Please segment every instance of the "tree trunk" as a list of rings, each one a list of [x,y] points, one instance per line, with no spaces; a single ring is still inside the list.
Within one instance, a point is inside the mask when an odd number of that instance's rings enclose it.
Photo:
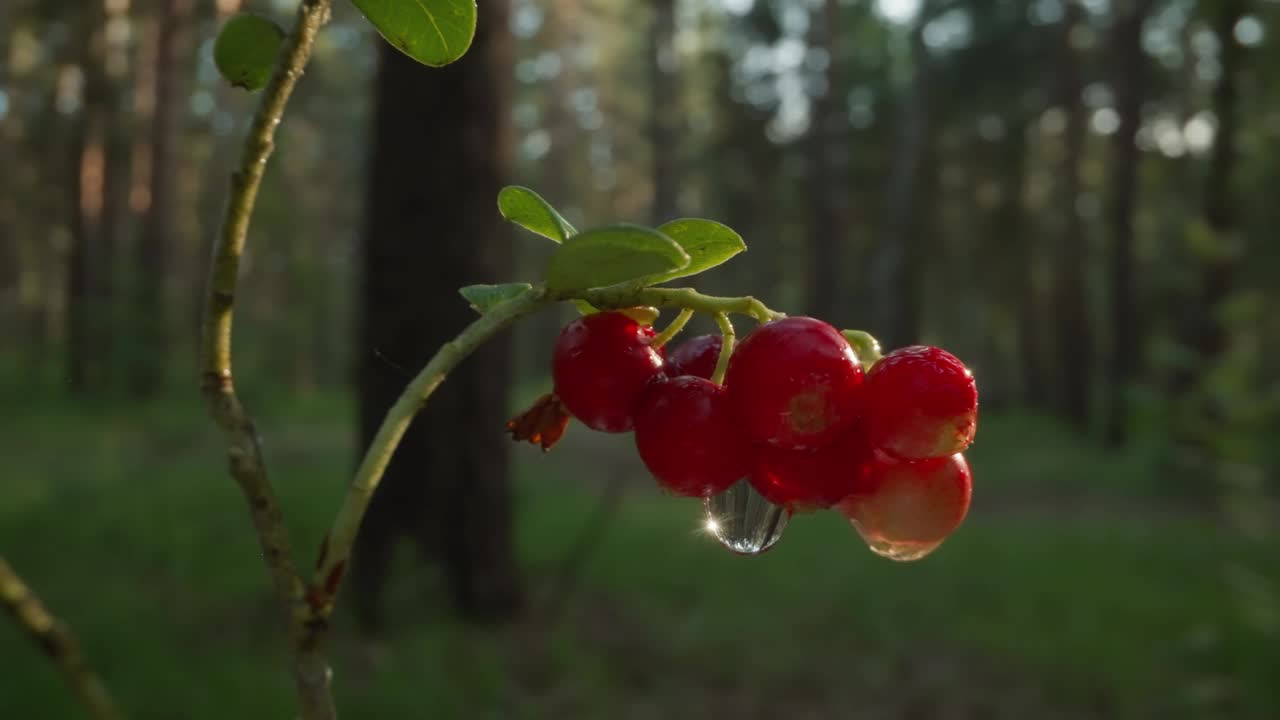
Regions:
[[[915,241],[920,206],[918,196],[923,160],[926,156],[932,125],[930,101],[933,86],[929,58],[923,35],[926,20],[922,16],[913,30],[911,38],[913,76],[899,122],[900,132],[897,147],[886,183],[886,215],[877,258],[872,267],[874,275],[868,280],[878,312],[877,333],[886,350],[915,342],[918,335],[919,259]]]
[[[1211,256],[1203,258],[1201,296],[1198,315],[1203,319],[1192,345],[1202,360],[1201,368],[1207,368],[1219,358],[1226,348],[1227,330],[1218,319],[1219,309],[1230,293],[1240,256],[1239,222],[1237,217],[1232,186],[1238,157],[1237,134],[1239,129],[1238,86],[1243,49],[1233,36],[1234,29],[1244,15],[1247,3],[1243,0],[1226,0],[1216,10],[1214,28],[1220,44],[1220,76],[1213,93],[1212,103],[1218,125],[1206,175],[1203,203],[1203,218],[1215,242]]]
[[[149,202],[135,253],[133,280],[134,303],[131,309],[131,320],[134,330],[129,377],[130,391],[137,396],[151,396],[163,388],[163,376],[171,342],[167,318],[168,295],[166,291],[173,264],[174,205],[176,201],[176,146],[186,105],[183,78],[189,65],[190,29],[195,0],[162,0],[155,47],[154,110],[151,118],[148,193]]]
[[[1084,285],[1084,268],[1089,254],[1077,205],[1080,193],[1080,164],[1083,152],[1085,121],[1081,98],[1080,62],[1072,42],[1072,35],[1082,19],[1082,7],[1074,0],[1066,3],[1063,20],[1057,83],[1058,106],[1065,114],[1062,164],[1059,183],[1059,206],[1063,216],[1063,223],[1054,258],[1055,272],[1053,318],[1056,331],[1055,355],[1057,359],[1055,383],[1058,389],[1057,404],[1060,413],[1081,430],[1089,425],[1092,364],[1092,348],[1087,319]]]
[[[1033,279],[1036,273],[1039,245],[1027,221],[1024,193],[1028,172],[1027,125],[1023,119],[1011,123],[1002,154],[1002,205],[997,211],[999,220],[997,230],[1005,239],[1011,261],[1008,272],[1010,277],[1009,300],[1015,322],[1017,363],[1022,403],[1029,407],[1042,407],[1046,404],[1048,383],[1044,365],[1040,302]]]
[[[101,392],[108,383],[108,294],[110,287],[111,250],[114,243],[116,214],[109,210],[108,184],[113,174],[108,165],[108,148],[116,117],[113,84],[107,73],[106,14],[97,6],[86,14],[80,64],[85,78],[81,110],[75,124],[71,172],[72,242],[68,264],[65,309],[67,336],[66,370],[70,389],[77,394]]]
[[[475,318],[456,292],[459,285],[507,280],[510,251],[508,234],[493,202],[509,171],[511,147],[508,128],[511,57],[507,2],[498,1],[481,4],[478,35],[464,59],[444,69],[425,68],[384,45],[377,80],[362,270],[359,387],[361,448],[367,445],[408,379],[386,360],[411,368],[421,367],[435,350]],[[358,610],[367,628],[379,628],[381,599],[397,537],[408,535],[443,562],[456,607],[469,617],[500,618],[517,607],[520,596],[513,542],[513,516],[503,424],[506,417],[509,361],[506,337],[488,343],[449,377],[412,425],[391,464],[362,529],[355,561]]]
[[[813,101],[809,148],[811,217],[809,225],[809,248],[810,254],[808,312],[836,324],[852,322],[853,318],[843,317],[840,291],[844,264],[841,259],[847,239],[849,191],[848,177],[849,157],[849,123],[843,67],[845,60],[841,41],[840,4],[837,0],[825,0],[811,22],[810,40],[811,46],[826,49],[829,61],[825,74],[825,92]]]
[[[678,60],[674,46],[675,24],[675,0],[654,0],[648,59],[651,88],[649,111],[649,132],[652,160],[653,196],[651,206],[651,223],[658,225],[676,217],[678,212],[679,172],[678,161],[678,128],[681,117],[677,75]]]
[[[1114,88],[1120,123],[1112,141],[1111,176],[1111,199],[1108,219],[1111,231],[1110,324],[1111,340],[1107,385],[1109,398],[1104,435],[1108,445],[1119,446],[1125,441],[1127,433],[1127,390],[1139,367],[1143,333],[1136,310],[1136,295],[1134,285],[1134,230],[1133,223],[1138,185],[1139,152],[1135,141],[1141,122],[1141,112],[1145,86],[1145,55],[1141,45],[1142,27],[1151,5],[1151,0],[1138,0],[1125,10],[1119,10],[1113,32]]]

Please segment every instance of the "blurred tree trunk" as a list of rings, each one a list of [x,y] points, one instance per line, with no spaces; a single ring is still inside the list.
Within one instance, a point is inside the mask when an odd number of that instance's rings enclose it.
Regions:
[[[896,149],[886,183],[886,214],[877,256],[869,283],[872,288],[879,318],[877,329],[880,341],[886,350],[903,346],[916,341],[919,333],[920,259],[916,241],[922,209],[918,196],[923,163],[932,131],[930,99],[934,91],[928,51],[922,35],[929,16],[922,11],[910,38],[913,75],[898,121],[899,133]]]
[[[1138,184],[1139,152],[1135,140],[1140,126],[1146,79],[1145,54],[1141,45],[1141,30],[1152,5],[1152,0],[1138,0],[1118,8],[1112,38],[1113,82],[1119,126],[1112,139],[1110,225],[1111,232],[1110,323],[1111,341],[1107,383],[1108,397],[1105,437],[1108,444],[1119,447],[1126,439],[1128,410],[1126,395],[1138,369],[1142,348],[1143,328],[1136,310],[1136,294],[1134,286],[1134,217]]]
[[[163,388],[163,376],[172,339],[167,322],[168,295],[166,289],[173,269],[174,211],[177,200],[177,143],[185,108],[186,75],[190,67],[190,37],[194,0],[160,0],[158,23],[156,27],[152,110],[149,134],[150,145],[145,212],[138,242],[135,248],[132,279],[133,301],[131,315],[133,348],[130,357],[129,388],[136,397],[153,395]]]
[[[112,184],[121,180],[121,163],[128,163],[119,141],[121,133],[120,84],[111,69],[122,75],[106,29],[115,15],[108,13],[104,4],[96,3],[84,14],[80,64],[84,80],[81,108],[76,121],[73,144],[72,191],[72,240],[66,287],[67,374],[70,387],[74,393],[101,393],[110,382],[113,333],[112,321],[113,269],[125,195]]]
[[[426,69],[384,44],[377,79],[362,269],[359,388],[361,448],[367,445],[408,378],[382,358],[415,370],[475,317],[457,295],[457,287],[471,283],[501,281],[509,277],[509,236],[494,206],[496,193],[509,174],[511,147],[508,122],[512,55],[507,3],[500,0],[480,5],[479,33],[463,60],[443,69]],[[457,609],[472,618],[501,618],[517,607],[520,597],[513,538],[513,514],[504,426],[510,370],[506,337],[487,344],[452,373],[410,428],[375,497],[359,538],[355,565],[358,611],[367,628],[380,627],[381,600],[397,538],[407,535],[442,560]]]
[[[1028,175],[1027,124],[1025,118],[1017,118],[1008,130],[1001,155],[1002,179],[1001,205],[998,210],[998,230],[1006,239],[1011,259],[1009,276],[1012,280],[1009,289],[1009,301],[1015,321],[1016,343],[1022,402],[1030,407],[1043,407],[1046,403],[1047,382],[1043,355],[1040,304],[1034,281],[1038,245],[1027,221],[1024,193]]]
[[[1085,120],[1081,97],[1082,86],[1080,62],[1073,38],[1083,17],[1083,11],[1077,0],[1065,3],[1061,30],[1057,77],[1057,104],[1065,117],[1059,185],[1059,207],[1062,214],[1062,227],[1053,260],[1055,276],[1052,319],[1056,330],[1054,353],[1057,359],[1054,384],[1059,391],[1056,399],[1059,412],[1079,429],[1086,429],[1089,423],[1093,362],[1084,284],[1084,268],[1089,255],[1078,208],[1080,192],[1080,165],[1083,155]]]
[[[15,176],[20,172],[20,159],[13,117],[17,110],[6,108],[6,112],[0,112],[0,168],[7,169],[0,173],[0,333],[7,337],[17,338],[22,335],[24,317],[21,294],[22,275],[30,270],[24,269],[22,248],[17,229],[16,187],[21,183]],[[8,74],[9,48],[13,31],[12,11],[5,6],[0,6],[0,91],[7,91],[9,80]]]
[[[655,226],[675,218],[678,212],[678,199],[680,179],[678,149],[679,142],[678,131],[682,117],[678,86],[678,59],[674,45],[676,0],[653,0],[652,19],[648,57],[651,95],[649,107],[649,138],[652,157],[652,173],[653,195],[651,206],[651,221]]]
[[[1242,249],[1242,242],[1234,199],[1233,184],[1238,157],[1239,110],[1238,105],[1243,48],[1234,38],[1234,29],[1246,12],[1247,0],[1225,0],[1214,7],[1213,25],[1220,44],[1220,75],[1211,99],[1218,125],[1206,175],[1202,210],[1204,222],[1210,232],[1212,247],[1201,258],[1201,295],[1196,316],[1198,328],[1190,343],[1201,359],[1201,369],[1210,367],[1226,349],[1227,331],[1219,317],[1221,307],[1231,292]]]
[[[809,314],[839,325],[853,321],[841,313],[842,254],[846,249],[848,221],[847,213],[850,196],[848,179],[849,159],[849,120],[844,71],[845,58],[842,40],[841,6],[838,0],[824,0],[810,24],[810,46],[825,50],[829,59],[825,75],[825,91],[813,100],[809,148],[810,203],[809,244],[810,259],[807,306]]]

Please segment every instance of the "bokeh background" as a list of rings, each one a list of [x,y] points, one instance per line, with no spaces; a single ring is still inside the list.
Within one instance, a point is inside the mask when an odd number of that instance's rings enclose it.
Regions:
[[[1280,2],[1247,0],[481,0],[481,37],[465,61],[444,71],[416,68],[388,49],[350,6],[339,2],[288,114],[250,238],[236,336],[238,386],[255,415],[304,565],[335,509],[370,424],[430,351],[470,319],[456,286],[537,277],[550,243],[501,225],[492,198],[506,181],[537,187],[577,225],[709,216],[739,229],[751,251],[697,281],[708,292],[757,295],[776,308],[871,331],[892,347],[920,341],[945,346],[972,365],[982,396],[974,508],[964,527],[926,561],[901,566],[873,556],[835,512],[795,517],[777,548],[758,558],[733,557],[702,531],[698,503],[659,495],[626,438],[576,429],[548,456],[503,438],[501,420],[548,388],[549,343],[572,309],[538,315],[459,369],[415,428],[374,509],[335,630],[336,692],[350,718],[1280,718],[1280,574],[1276,495],[1280,477],[1280,202]],[[0,19],[0,551],[79,632],[87,649],[134,718],[289,717],[293,708],[278,621],[247,518],[198,395],[194,359],[206,261],[254,97],[221,84],[210,57],[217,26],[242,8],[289,22],[290,0],[4,0]],[[0,718],[78,718],[57,674],[10,623],[0,623]]]

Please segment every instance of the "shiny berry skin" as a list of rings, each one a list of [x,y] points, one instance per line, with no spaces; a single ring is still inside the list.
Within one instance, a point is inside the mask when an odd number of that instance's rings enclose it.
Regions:
[[[924,346],[912,346],[896,350],[878,361],[867,375],[864,391],[864,401],[869,433],[873,445],[897,457],[911,460],[944,457],[965,450],[975,437],[977,418],[977,390],[972,374],[959,359],[942,349]]]
[[[772,503],[800,511],[831,507],[861,489],[872,460],[872,451],[860,426],[856,424],[834,442],[816,450],[800,451],[763,447],[758,450],[752,476],[752,485]]]
[[[632,417],[645,385],[662,373],[663,356],[647,344],[656,335],[654,330],[619,312],[599,312],[578,318],[563,328],[555,343],[552,366],[555,392],[564,408],[585,425],[599,431],[616,433],[629,431],[633,425]]]
[[[843,336],[827,323],[809,317],[790,317],[760,325],[738,345],[730,360],[725,383],[740,427],[749,440],[783,449],[808,450],[819,448],[838,437],[858,416],[863,372],[857,356]]]
[[[840,509],[850,520],[874,552],[899,560],[917,559],[932,551],[961,524],[967,513],[972,495],[972,475],[963,455],[958,453],[947,457],[914,461],[899,460],[877,450],[858,491],[840,503]]]
[[[679,495],[703,497],[721,492],[747,475],[751,469],[752,448],[735,429],[724,388],[705,379],[687,375],[664,381],[654,382],[646,388],[635,414],[635,442],[642,461],[663,487]]]
[[[666,374],[671,377],[690,375],[706,379],[710,379],[714,373],[722,347],[722,336],[714,334],[694,336],[682,343],[666,355]]]

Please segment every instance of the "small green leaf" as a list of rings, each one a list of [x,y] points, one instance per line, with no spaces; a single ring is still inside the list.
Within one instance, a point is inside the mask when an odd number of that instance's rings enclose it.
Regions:
[[[269,19],[253,14],[239,14],[226,22],[217,36],[214,47],[214,61],[219,72],[232,86],[252,91],[260,90],[267,84],[274,66],[279,49],[285,34],[283,30]]]
[[[695,275],[725,262],[737,254],[746,250],[745,242],[735,231],[718,222],[696,218],[672,220],[657,229],[677,242],[690,256],[690,264],[678,270],[665,274],[654,283]]]
[[[505,219],[530,231],[558,242],[563,242],[577,232],[572,225],[567,221],[544,199],[532,190],[519,186],[506,186],[498,194],[498,208]]]
[[[423,64],[435,67],[447,65],[461,58],[472,43],[476,28],[477,17],[475,0],[351,0],[354,4],[388,42],[405,54]]]
[[[581,315],[585,316],[599,312],[598,308],[583,300],[577,299],[571,301]]]
[[[634,225],[623,224],[589,230],[571,237],[552,255],[546,273],[547,286],[554,290],[576,290],[606,286],[629,281],[645,281],[684,267],[689,264],[689,256],[674,240],[655,230]]]
[[[532,286],[527,283],[511,283],[496,285],[472,285],[463,287],[459,291],[463,298],[467,300],[472,308],[481,314],[484,314],[496,306],[520,296],[529,291]]]

